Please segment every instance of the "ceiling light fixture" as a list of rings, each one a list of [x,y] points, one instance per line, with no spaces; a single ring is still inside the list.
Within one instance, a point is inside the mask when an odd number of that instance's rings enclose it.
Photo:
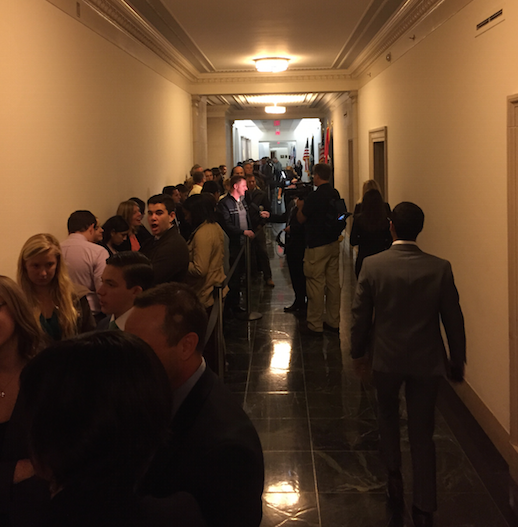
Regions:
[[[265,112],[269,114],[284,114],[286,111],[286,107],[282,106],[277,106],[275,103],[274,106],[266,106],[265,108]]]
[[[288,67],[289,59],[285,58],[277,57],[269,57],[265,58],[254,59],[257,71],[262,72],[276,73],[286,71]]]

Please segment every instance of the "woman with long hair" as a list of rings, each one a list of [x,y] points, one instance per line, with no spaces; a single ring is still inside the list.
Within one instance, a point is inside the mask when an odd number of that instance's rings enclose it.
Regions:
[[[130,227],[125,219],[121,215],[116,215],[107,220],[102,227],[103,229],[103,237],[100,244],[107,249],[110,256],[120,251],[118,248],[128,237]]]
[[[379,191],[375,189],[371,189],[366,192],[363,198],[361,206],[361,213],[355,214],[350,237],[350,245],[359,247],[355,267],[356,278],[358,277],[365,257],[376,254],[385,250],[390,247],[392,240],[390,229],[390,220],[387,213],[387,205],[384,201]]]
[[[224,232],[216,221],[215,208],[216,203],[214,197],[207,193],[201,193],[188,198],[183,205],[186,217],[193,230],[188,242],[189,254],[189,263],[188,272],[185,281],[194,291],[207,311],[209,315],[214,304],[213,290],[215,285],[220,284],[225,280],[224,264],[225,256],[225,249]],[[218,371],[217,355],[213,333],[204,350],[204,356],[213,371]],[[228,286],[223,292],[225,296],[228,291]]]
[[[5,276],[0,276],[0,437],[0,493],[0,525],[11,526],[15,490],[16,484],[33,476],[34,471],[30,461],[26,441],[26,432],[23,426],[23,413],[18,402],[19,377],[22,370],[40,349],[43,335],[39,326],[33,316],[32,311],[20,287],[12,280]],[[24,492],[28,491],[27,486]]]
[[[220,225],[216,222],[215,211],[215,201],[213,196],[207,193],[203,193],[188,198],[183,205],[188,220],[193,230],[192,234],[188,242],[190,261],[185,282],[193,288],[203,305],[207,308],[213,305],[214,301],[212,293],[215,285],[221,283],[225,280],[225,276],[223,264],[224,260],[224,235]]]
[[[142,245],[151,235],[142,224],[142,220],[143,214],[138,203],[130,199],[122,202],[118,206],[116,214],[124,219],[129,226],[129,233],[126,241],[122,242],[117,249],[120,251],[126,251],[130,250],[134,251],[138,251]]]
[[[33,311],[34,317],[51,340],[61,340],[95,328],[95,326],[86,296],[87,290],[81,286],[72,284],[65,265],[58,240],[51,234],[44,233],[31,236],[23,246],[19,257],[17,277],[18,282],[25,294]]]

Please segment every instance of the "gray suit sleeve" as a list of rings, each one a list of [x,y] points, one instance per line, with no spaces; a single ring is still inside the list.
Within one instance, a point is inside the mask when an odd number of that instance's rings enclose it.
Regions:
[[[447,266],[443,275],[442,284],[440,311],[441,320],[444,327],[450,352],[450,358],[453,365],[462,367],[466,361],[466,340],[463,315],[459,301],[459,295],[455,285],[451,265],[448,261]]]
[[[360,273],[353,302],[352,309],[351,342],[351,355],[353,359],[359,358],[364,356],[367,350],[372,323],[374,307],[372,294],[366,270],[364,265]]]

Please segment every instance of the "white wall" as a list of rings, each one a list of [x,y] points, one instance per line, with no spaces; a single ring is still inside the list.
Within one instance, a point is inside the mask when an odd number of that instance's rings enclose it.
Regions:
[[[468,353],[467,381],[504,428],[509,429],[509,372],[507,266],[506,137],[506,96],[518,93],[518,70],[515,65],[518,46],[518,6],[516,2],[506,2],[504,22],[476,38],[474,29],[477,23],[494,12],[485,0],[475,0],[361,89],[359,95],[360,181],[369,178],[368,130],[388,126],[388,158],[389,198],[392,206],[403,200],[414,201],[423,208],[426,218],[424,230],[419,240],[423,249],[449,259],[452,263],[466,321]]]
[[[90,208],[102,221],[114,214],[119,202],[133,195],[146,199],[165,185],[181,182],[192,163],[191,96],[47,2],[40,0],[17,0],[3,3],[0,21],[0,145],[0,203],[5,225],[0,256],[0,273],[15,277],[15,264],[21,246],[30,235],[39,232],[51,232],[61,239],[66,238],[66,221],[71,211]]]

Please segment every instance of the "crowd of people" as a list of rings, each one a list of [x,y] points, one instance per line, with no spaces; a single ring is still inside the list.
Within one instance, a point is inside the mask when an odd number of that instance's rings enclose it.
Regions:
[[[312,185],[304,185],[294,173],[281,187],[287,198],[287,211],[279,218],[270,209],[277,197],[276,165],[263,158],[259,164],[248,161],[233,168],[226,179],[226,166],[206,170],[195,164],[188,180],[144,201],[134,197],[119,204],[114,215],[101,224],[90,210],[74,211],[67,220],[68,238],[60,243],[51,233],[34,234],[24,243],[18,259],[17,282],[0,275],[0,524],[8,526],[194,526],[257,527],[261,523],[264,464],[260,440],[250,420],[216,374],[217,358],[206,333],[209,315],[214,307],[214,287],[225,283],[225,317],[244,310],[241,302],[242,246],[250,240],[254,271],[262,277],[265,287],[274,287],[264,228],[269,220],[286,221],[285,253],[296,299],[283,309],[301,317],[300,332],[313,338],[340,331],[340,244],[348,213],[338,191],[331,185],[332,169],[327,163],[314,165]],[[433,410],[440,376],[447,373],[453,381],[463,381],[466,343],[462,315],[450,263],[422,252],[415,242],[424,225],[424,214],[416,204],[403,202],[391,210],[374,181],[368,180],[355,210],[349,243],[359,247],[355,270],[358,282],[352,313],[351,352],[356,373],[364,379],[373,368],[378,395],[381,446],[388,473],[388,498],[393,507],[402,507],[403,499],[399,437],[399,388],[405,383],[414,478],[414,525],[431,527],[436,503]],[[440,331],[442,321],[449,344],[450,362],[445,368],[446,353]],[[229,270],[238,259],[235,272],[229,277]],[[149,229],[141,223],[146,215]]]

